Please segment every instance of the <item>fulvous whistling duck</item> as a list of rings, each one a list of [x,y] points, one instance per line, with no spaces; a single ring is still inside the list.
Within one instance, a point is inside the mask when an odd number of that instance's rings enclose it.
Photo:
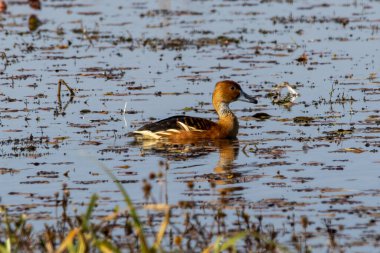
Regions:
[[[234,114],[229,107],[229,104],[238,100],[257,104],[256,98],[250,96],[243,91],[238,83],[230,80],[225,80],[216,83],[212,98],[213,105],[219,117],[219,121],[215,123],[209,120],[203,118],[186,116],[174,116],[152,123],[146,125],[133,132],[134,136],[139,139],[153,139],[180,140],[203,139],[235,139],[238,133],[239,125],[237,117]]]

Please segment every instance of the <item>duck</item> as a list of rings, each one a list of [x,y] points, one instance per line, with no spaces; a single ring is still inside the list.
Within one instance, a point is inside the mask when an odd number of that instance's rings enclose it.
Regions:
[[[239,124],[238,119],[229,106],[231,102],[242,101],[257,104],[258,102],[256,98],[249,95],[243,91],[241,87],[237,82],[230,80],[224,80],[216,83],[212,96],[212,104],[220,119],[216,122],[204,118],[182,115],[174,116],[155,122],[147,124],[132,132],[132,135],[139,140],[175,140],[214,139],[236,139],[239,129]]]

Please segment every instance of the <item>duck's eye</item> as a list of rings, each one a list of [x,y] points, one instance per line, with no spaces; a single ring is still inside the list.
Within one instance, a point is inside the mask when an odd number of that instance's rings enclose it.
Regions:
[[[229,89],[234,90],[236,89],[234,86],[230,86],[232,87]]]

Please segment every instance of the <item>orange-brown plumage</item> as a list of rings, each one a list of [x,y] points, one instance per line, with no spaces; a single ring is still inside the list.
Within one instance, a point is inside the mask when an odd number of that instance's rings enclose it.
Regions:
[[[229,103],[241,100],[253,103],[257,103],[257,100],[243,92],[239,84],[233,81],[225,80],[217,83],[214,90],[212,98],[213,105],[219,117],[219,121],[216,123],[206,119],[196,117],[182,116],[175,116],[156,122],[148,124],[133,132],[136,137],[141,137],[147,139],[165,139],[174,140],[197,139],[232,139],[237,137],[239,127],[238,120],[229,107]]]

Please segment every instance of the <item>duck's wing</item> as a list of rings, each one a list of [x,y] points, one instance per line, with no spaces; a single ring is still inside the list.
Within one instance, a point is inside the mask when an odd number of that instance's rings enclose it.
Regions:
[[[209,120],[203,118],[186,116],[175,116],[165,119],[145,125],[137,130],[133,132],[133,134],[140,135],[145,136],[143,137],[157,139],[177,133],[181,131],[202,131],[209,130],[213,127],[217,125],[217,124]]]
[[[207,119],[197,117],[183,116],[173,116],[159,121],[147,124],[137,130],[139,131],[144,130],[148,130],[153,132],[164,131],[171,129],[179,130],[183,130],[183,124],[191,128],[193,128],[199,130],[208,130],[212,128],[212,127],[216,125],[217,124]]]

